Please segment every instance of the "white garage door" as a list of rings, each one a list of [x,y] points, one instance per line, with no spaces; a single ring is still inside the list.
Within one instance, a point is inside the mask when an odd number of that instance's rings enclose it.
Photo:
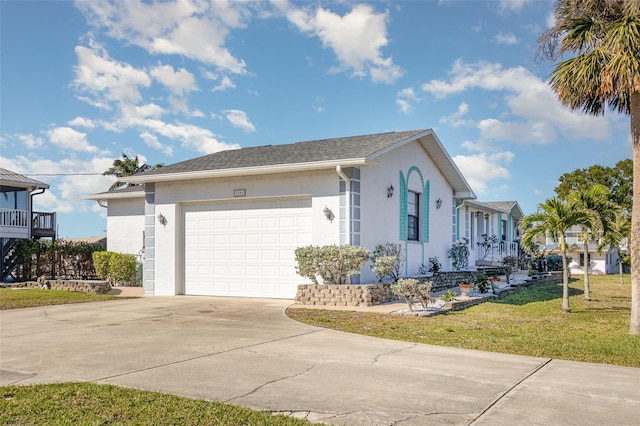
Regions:
[[[185,235],[185,294],[277,298],[294,298],[298,284],[307,282],[295,272],[295,248],[311,244],[311,199],[221,203],[206,203],[187,206],[184,213]]]

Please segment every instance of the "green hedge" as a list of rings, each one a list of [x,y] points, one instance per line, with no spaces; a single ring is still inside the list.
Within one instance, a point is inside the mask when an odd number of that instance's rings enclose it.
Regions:
[[[139,265],[135,255],[112,252],[94,252],[93,257],[94,267],[99,278],[105,280],[109,280],[111,284],[125,285],[132,286],[137,286],[141,285],[139,278]]]

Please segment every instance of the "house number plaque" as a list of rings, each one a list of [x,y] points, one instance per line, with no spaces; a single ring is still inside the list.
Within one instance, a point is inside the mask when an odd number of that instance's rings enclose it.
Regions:
[[[233,192],[233,196],[236,197],[245,197],[246,195],[246,189],[234,189]]]

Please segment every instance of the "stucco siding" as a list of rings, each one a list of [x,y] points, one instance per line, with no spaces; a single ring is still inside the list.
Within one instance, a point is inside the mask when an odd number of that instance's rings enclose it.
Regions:
[[[145,228],[144,207],[144,198],[109,200],[108,204],[107,227],[107,250],[120,253],[139,254],[143,248],[144,244],[143,237]]]
[[[362,180],[361,212],[362,220],[362,245],[370,249],[387,242],[401,243],[406,250],[407,258],[406,272],[410,275],[416,274],[421,264],[426,264],[429,257],[437,256],[446,268],[448,262],[447,252],[452,240],[452,215],[453,207],[452,188],[432,160],[419,144],[407,144],[376,159],[378,166],[363,167],[361,172]],[[423,232],[419,241],[400,241],[400,172],[408,176],[407,189],[421,194],[421,203],[428,202],[428,242]],[[362,282],[371,282],[376,280],[368,265],[363,269]],[[387,197],[387,188],[392,184],[395,192],[391,198]],[[428,200],[425,200],[425,185],[428,181]],[[436,199],[443,200],[440,209],[436,208]],[[424,212],[423,205],[419,211]]]

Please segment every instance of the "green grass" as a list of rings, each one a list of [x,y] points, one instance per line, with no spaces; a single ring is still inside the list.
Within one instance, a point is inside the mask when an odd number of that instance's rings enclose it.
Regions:
[[[484,303],[464,310],[431,317],[413,317],[365,312],[318,310],[312,309],[288,309],[287,314],[290,318],[312,325],[382,338],[461,348],[626,366],[640,367],[640,336],[629,336],[630,304],[630,277],[625,275],[625,284],[618,284],[618,276],[590,276],[592,302],[585,302],[582,291],[582,278],[571,280],[570,300],[572,311],[569,315],[561,312],[562,284],[545,286],[523,291],[500,300]]]
[[[111,300],[124,298],[111,295],[100,295],[93,293],[78,292],[59,290],[33,289],[16,289],[0,288],[0,310],[22,308],[63,304]]]
[[[280,415],[276,415],[227,404],[186,398],[162,393],[138,390],[114,386],[89,383],[60,383],[56,384],[24,386],[10,386],[0,387],[0,424],[25,425],[217,425],[312,425],[306,421]]]

